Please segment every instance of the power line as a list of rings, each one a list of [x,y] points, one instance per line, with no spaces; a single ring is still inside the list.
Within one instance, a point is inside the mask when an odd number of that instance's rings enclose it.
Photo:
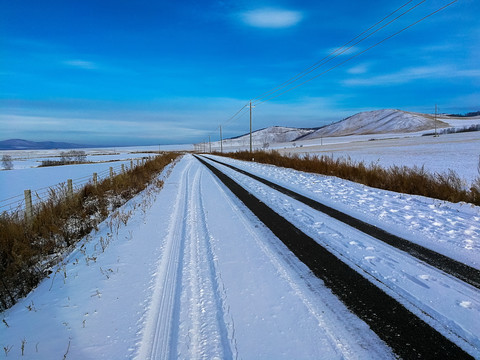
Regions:
[[[424,0],[414,6],[381,27],[360,40],[347,48],[345,47],[363,35],[367,33],[399,11],[414,0],[409,0],[401,6],[361,33],[350,40],[342,46],[338,48],[322,59],[288,80],[255,98],[251,100],[254,104],[260,104],[271,99],[269,98],[263,101],[259,101],[269,96],[267,95],[273,94],[304,77],[315,70],[344,53],[353,47],[387,26],[426,1]],[[249,106],[250,102],[247,103],[231,117],[226,122],[221,125],[224,126],[236,119],[237,115],[240,119],[240,113]],[[330,57],[336,53],[338,54],[331,58]]]
[[[239,115],[243,110],[249,106],[249,103],[247,103],[239,110],[222,125],[225,125],[229,123],[234,120],[237,116],[239,117],[242,115]]]
[[[334,54],[338,53],[334,58],[342,54],[347,51],[360,42],[366,39],[400,17],[404,15],[427,0],[424,0],[387,24],[381,28],[372,33],[358,42],[352,45],[341,52],[339,52],[348,45],[377,26],[413,1],[414,0],[409,0],[401,6],[364,31],[347,42],[343,45],[332,52],[306,69],[302,71],[296,75],[270,90],[265,92],[256,98],[252,99],[254,101],[258,101],[268,96],[269,94],[274,93],[281,89],[302,78],[316,69],[322,65],[324,65],[326,60]],[[327,62],[333,59],[328,60]]]
[[[256,105],[266,102],[278,97],[299,87],[327,73],[338,67],[343,65],[349,61],[374,48],[397,35],[423,21],[458,1],[459,0],[454,0],[431,13],[414,22],[398,31],[388,36],[380,41],[360,52],[354,55],[324,71],[299,84],[295,85],[295,86],[275,95],[270,96],[265,100],[257,102]]]

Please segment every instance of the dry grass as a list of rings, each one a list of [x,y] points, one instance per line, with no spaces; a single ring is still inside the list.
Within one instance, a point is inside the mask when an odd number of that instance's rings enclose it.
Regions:
[[[83,237],[90,232],[114,210],[145,188],[178,154],[168,153],[148,161],[143,165],[129,170],[112,178],[107,178],[95,186],[89,183],[72,197],[68,198],[66,187],[59,187],[50,190],[50,195],[47,201],[35,206],[33,218],[28,223],[22,212],[0,214],[0,311],[12,306],[18,298],[23,297],[43,279],[53,264],[59,261],[55,256],[60,253],[65,253]],[[155,185],[162,186],[161,182]]]
[[[363,184],[371,187],[403,193],[424,196],[452,202],[465,202],[480,205],[480,162],[479,166],[479,176],[468,190],[461,179],[453,170],[442,174],[430,174],[422,167],[395,166],[388,168],[383,168],[376,164],[367,165],[362,162],[355,162],[350,159],[339,158],[335,159],[331,156],[306,155],[301,157],[297,155],[290,156],[282,155],[275,151],[268,152],[262,151],[249,152],[245,151],[227,154],[216,154],[230,157],[241,160],[252,161],[308,172],[334,176]]]

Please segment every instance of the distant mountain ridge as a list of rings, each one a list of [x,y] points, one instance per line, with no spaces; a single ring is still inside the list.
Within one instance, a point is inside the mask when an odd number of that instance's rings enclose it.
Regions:
[[[93,147],[90,145],[85,145],[63,142],[54,142],[50,141],[40,142],[31,141],[20,139],[10,139],[8,140],[0,141],[0,150],[35,150],[58,149],[67,149],[82,148]]]

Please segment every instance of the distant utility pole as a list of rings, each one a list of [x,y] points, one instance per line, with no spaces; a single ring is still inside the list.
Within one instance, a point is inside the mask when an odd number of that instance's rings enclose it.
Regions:
[[[212,151],[211,146],[211,139],[209,134],[209,153],[213,152]]]
[[[221,153],[223,153],[223,145],[222,132],[222,128],[220,124],[220,145]]]
[[[252,153],[252,103],[250,100],[249,104],[250,110],[250,153]]]
[[[435,113],[434,120],[435,132],[434,137],[437,137],[438,136],[437,131],[437,104],[435,104]]]

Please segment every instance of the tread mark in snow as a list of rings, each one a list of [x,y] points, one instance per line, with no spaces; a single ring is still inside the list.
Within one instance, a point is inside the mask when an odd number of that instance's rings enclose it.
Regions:
[[[176,353],[172,351],[172,346],[176,344],[176,338],[178,331],[174,326],[178,310],[178,305],[176,304],[178,288],[179,276],[181,276],[180,266],[184,235],[185,231],[182,219],[187,205],[181,195],[182,193],[181,189],[188,193],[188,183],[186,179],[191,166],[190,164],[183,172],[185,176],[181,176],[181,182],[179,186],[179,191],[174,203],[171,220],[169,224],[168,234],[165,244],[164,253],[159,263],[156,282],[148,316],[137,359],[159,359],[176,358]]]
[[[214,259],[210,243],[211,237],[206,226],[205,214],[202,199],[201,173],[205,169],[199,168],[194,177],[192,187],[189,195],[187,215],[186,250],[186,257],[183,270],[185,273],[183,287],[189,290],[183,294],[182,304],[188,311],[181,311],[182,317],[179,323],[192,324],[192,329],[182,328],[183,334],[188,340],[183,349],[180,349],[181,357],[190,358],[225,358],[229,359],[233,357],[228,336],[228,332],[223,311],[224,307],[217,274],[214,263]]]

